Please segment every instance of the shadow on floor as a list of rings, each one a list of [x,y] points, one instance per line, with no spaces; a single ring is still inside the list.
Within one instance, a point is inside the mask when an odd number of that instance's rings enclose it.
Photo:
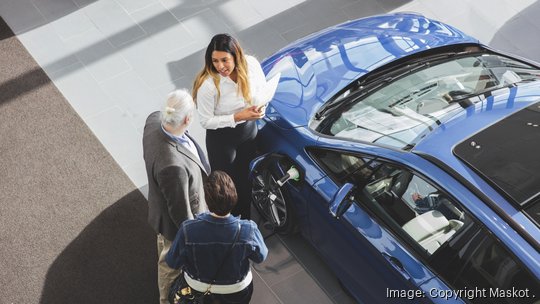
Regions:
[[[157,287],[157,268],[156,235],[147,223],[147,202],[143,196],[138,190],[134,190],[106,209],[87,226],[74,241],[65,248],[52,264],[47,272],[40,302],[44,304],[79,303],[109,303],[113,304],[128,303],[157,303],[159,297]]]

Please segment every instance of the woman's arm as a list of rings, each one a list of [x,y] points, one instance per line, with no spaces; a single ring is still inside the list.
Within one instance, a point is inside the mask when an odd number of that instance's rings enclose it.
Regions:
[[[235,122],[237,122],[249,120],[255,120],[264,117],[264,113],[259,107],[255,106],[251,106],[251,107],[246,108],[234,114],[234,118]]]
[[[236,122],[233,114],[227,115],[214,115],[215,110],[217,94],[217,90],[213,82],[206,80],[201,86],[197,92],[197,107],[202,127],[206,129],[216,129],[226,127],[232,127],[236,126]]]
[[[174,269],[180,269],[185,262],[185,250],[184,229],[184,225],[182,225],[179,230],[168,252],[166,257],[166,261],[169,266]]]
[[[252,243],[254,251],[252,253],[249,258],[254,262],[256,263],[260,263],[265,260],[268,254],[268,249],[264,241],[264,239],[256,224],[252,221],[250,221],[252,232],[253,240],[252,238]]]
[[[214,84],[208,81],[205,81],[197,93],[197,106],[201,125],[206,129],[216,129],[226,127],[235,127],[239,121],[254,120],[262,118],[265,115],[255,105],[244,109],[236,113],[228,115],[215,115],[214,113],[216,104],[215,100],[217,93]]]

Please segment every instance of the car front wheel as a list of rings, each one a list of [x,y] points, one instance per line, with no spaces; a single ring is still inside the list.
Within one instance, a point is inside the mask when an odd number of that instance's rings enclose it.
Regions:
[[[279,178],[276,173],[272,172],[268,169],[263,169],[255,175],[252,181],[252,194],[253,204],[265,221],[269,223],[275,231],[281,234],[286,234],[292,231],[293,225],[291,205],[287,201],[284,188],[279,187],[277,182]]]

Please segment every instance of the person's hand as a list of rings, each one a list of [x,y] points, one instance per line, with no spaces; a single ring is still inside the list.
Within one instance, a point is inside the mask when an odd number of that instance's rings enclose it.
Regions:
[[[241,121],[243,121],[256,120],[261,118],[264,117],[264,111],[256,106],[250,106],[234,114],[234,119],[236,122]]]
[[[264,112],[265,114],[267,104],[265,104],[261,106],[257,106],[257,111],[258,109],[259,113],[262,113],[264,117]]]
[[[423,198],[421,194],[420,196],[420,194],[416,192],[412,194],[412,198],[414,202],[415,201],[419,200]]]

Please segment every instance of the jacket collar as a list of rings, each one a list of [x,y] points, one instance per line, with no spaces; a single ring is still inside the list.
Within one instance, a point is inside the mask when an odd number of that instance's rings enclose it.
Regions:
[[[199,154],[199,157],[197,157],[190,151],[181,144],[180,144],[164,132],[160,125],[161,133],[163,140],[172,146],[175,147],[178,152],[183,154],[187,157],[193,161],[208,175],[209,175],[211,169],[208,161],[204,153],[201,148],[198,144],[189,134],[187,129],[184,134],[190,138],[193,143],[194,143]]]
[[[240,218],[232,215],[230,215],[227,217],[223,218],[219,218],[212,216],[209,212],[205,212],[198,215],[196,217],[202,220],[217,224],[225,224],[234,223],[240,220]]]

